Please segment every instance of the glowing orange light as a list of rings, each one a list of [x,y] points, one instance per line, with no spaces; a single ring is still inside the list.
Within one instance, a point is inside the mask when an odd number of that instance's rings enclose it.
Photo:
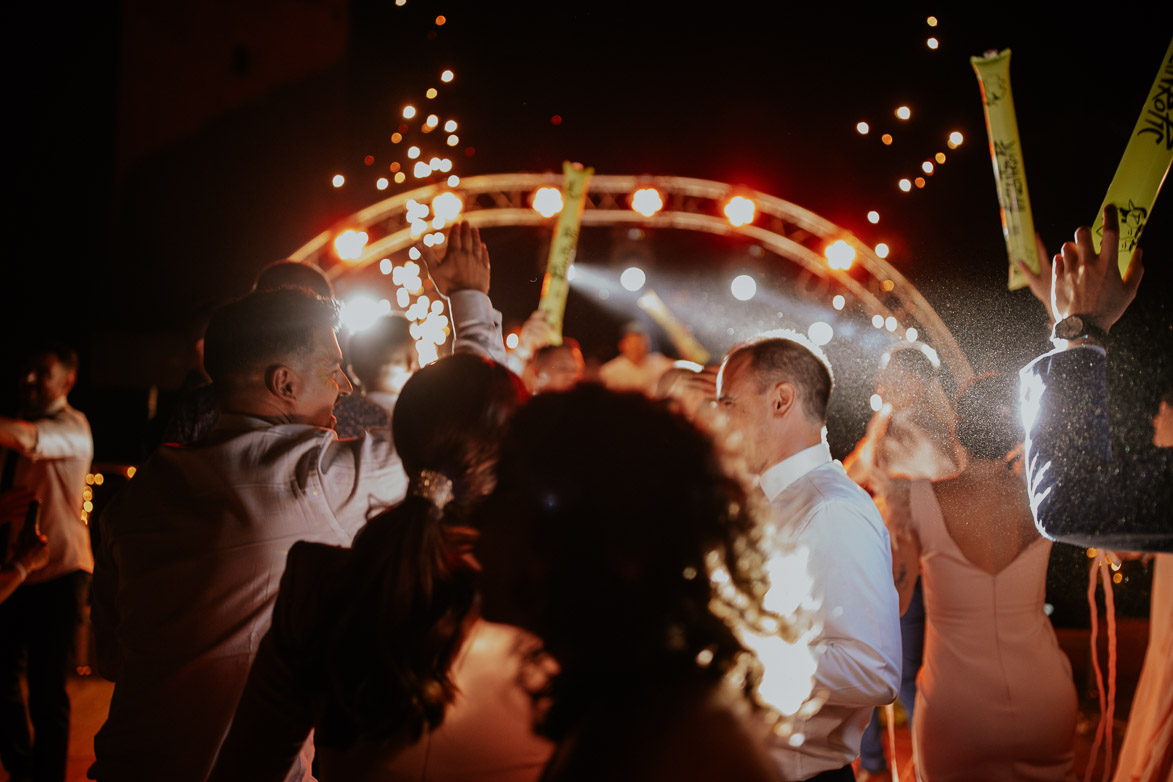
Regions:
[[[829,268],[844,270],[850,269],[856,256],[856,251],[849,243],[844,240],[840,239],[828,245],[824,250],[824,254],[828,261]]]
[[[102,485],[104,481],[104,476],[100,473],[94,473],[94,481],[95,485]]]
[[[916,177],[914,181],[915,186],[919,189],[925,187],[926,181],[923,177]]]
[[[400,163],[396,161],[391,163],[388,170],[392,173],[398,172],[401,167]]]
[[[127,466],[126,474],[128,479],[133,477],[137,471],[135,466]]]
[[[894,281],[890,280],[884,280],[881,285],[882,289],[886,292],[890,292],[894,290],[895,285]]]
[[[938,39],[934,37],[929,37],[926,42],[927,46],[932,50],[936,50],[939,45]]]
[[[403,138],[402,134],[398,132],[394,132],[390,138],[391,142],[396,144],[401,142]]]
[[[435,18],[435,24],[438,26],[443,26],[447,21],[445,16],[440,15]]]
[[[901,190],[905,192],[909,192],[912,188],[912,184],[910,180],[906,178],[899,179],[898,185]]]
[[[946,155],[942,152],[937,152],[934,158],[938,165],[946,163]]]
[[[876,255],[881,259],[889,257],[889,246],[885,243],[881,242],[876,245],[874,249]],[[891,290],[892,281],[885,281],[885,290]]]
[[[753,201],[747,198],[740,196],[735,196],[728,201],[723,210],[727,218],[734,227],[740,227],[752,223],[755,217],[756,207]]]
[[[332,183],[335,188],[341,188],[345,183],[345,177],[340,174],[335,174],[332,179]]]
[[[867,218],[869,222],[873,224],[877,224],[880,220],[880,216],[878,212],[874,210],[867,212]]]
[[[891,134],[884,133],[881,138],[882,143],[886,145],[891,145],[893,142],[893,138]]]
[[[938,19],[934,16],[929,16],[926,21],[929,27],[936,27],[938,24]]]
[[[924,161],[921,166],[924,173],[931,175],[934,170],[934,164],[929,161]]]
[[[634,211],[646,217],[650,217],[662,209],[664,204],[661,194],[654,188],[642,188],[635,191],[632,197],[631,206]]]
[[[899,119],[904,120],[908,120],[912,114],[908,106],[900,106],[895,110],[895,114]]]
[[[403,108],[402,114],[405,119],[411,119],[415,117],[416,113],[416,109],[412,105],[408,105]]]
[[[857,123],[856,128],[857,132],[864,136],[869,133],[870,128],[867,122],[860,121],[862,122]]]
[[[394,177],[394,183],[400,184],[404,182],[406,178],[405,172],[399,171],[401,172],[396,173]]]
[[[339,258],[343,260],[355,260],[359,258],[368,240],[368,233],[349,229],[337,235],[334,241],[334,248]]]
[[[440,78],[442,82],[447,83],[451,82],[454,78],[454,72],[449,69],[443,71]]]
[[[433,99],[437,97],[438,91],[434,88],[430,88],[426,91],[425,95],[427,99]]]
[[[364,165],[368,166],[372,165],[375,159],[373,155],[368,154],[363,158]]]
[[[563,207],[563,201],[561,193],[557,188],[551,187],[542,187],[537,190],[533,197],[532,205],[535,210],[544,217],[548,218],[560,213]]]

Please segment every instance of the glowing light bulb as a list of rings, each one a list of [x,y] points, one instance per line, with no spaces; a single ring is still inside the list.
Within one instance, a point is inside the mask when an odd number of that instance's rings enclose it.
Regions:
[[[880,258],[887,258],[889,254],[890,250],[889,246],[885,243],[881,242],[876,245],[874,249],[876,255]]]
[[[899,119],[904,120],[908,120],[912,114],[908,106],[900,106],[895,110],[895,114]]]
[[[828,261],[828,265],[833,269],[845,270],[850,269],[856,256],[856,251],[849,243],[844,240],[840,239],[828,245],[824,250],[824,254]]]
[[[742,274],[734,278],[731,284],[731,293],[738,301],[747,301],[753,298],[756,293],[757,287],[756,282],[751,276]]]
[[[635,191],[632,197],[631,206],[634,211],[646,217],[650,217],[662,209],[664,204],[659,191],[654,188],[642,188]]]
[[[753,201],[747,198],[740,196],[735,196],[728,201],[724,208],[724,213],[732,225],[736,227],[747,225],[753,222],[755,214],[756,207]]]
[[[332,185],[336,188],[342,187],[345,183],[345,177],[341,174],[337,174],[332,177]]]
[[[869,222],[873,224],[877,224],[880,220],[880,216],[878,212],[874,210],[867,212],[867,218]]]
[[[334,241],[335,251],[339,258],[345,260],[354,260],[360,257],[363,249],[368,242],[368,233],[349,229],[337,235]]]
[[[857,132],[864,136],[869,133],[870,128],[867,122],[860,121],[862,122],[857,123],[856,128]]]
[[[557,188],[551,187],[542,187],[537,190],[534,195],[532,205],[535,210],[544,217],[548,218],[560,213],[563,207],[563,201],[561,193]]]
[[[832,302],[833,308],[837,310],[841,310],[845,307],[846,301],[844,295],[838,294],[833,297]]]
[[[639,267],[629,267],[620,275],[620,283],[622,287],[631,292],[635,292],[641,289],[646,281],[646,275]]]

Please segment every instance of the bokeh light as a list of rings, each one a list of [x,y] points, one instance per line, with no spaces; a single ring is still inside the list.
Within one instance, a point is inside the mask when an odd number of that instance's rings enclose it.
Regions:
[[[447,192],[436,196],[432,203],[432,210],[436,217],[442,220],[449,222],[455,221],[463,207],[463,202],[455,193]]]
[[[836,310],[843,310],[845,306],[846,301],[845,297],[841,294],[837,294],[833,297],[832,302],[833,308]]]
[[[403,108],[402,114],[405,119],[411,119],[415,117],[416,113],[416,109],[412,105],[408,105]]]
[[[620,283],[624,289],[633,292],[640,290],[646,282],[646,276],[642,269],[635,267],[628,267],[620,276]]]
[[[755,296],[757,289],[756,281],[749,275],[742,274],[734,278],[731,283],[731,293],[736,300],[743,301],[747,301],[751,299]]]
[[[339,234],[334,241],[334,246],[337,256],[343,260],[354,260],[360,257],[368,239],[368,233],[349,229]]]
[[[433,99],[437,97],[438,93],[437,88],[430,88],[426,91],[425,95],[427,99]]]
[[[375,186],[379,191],[386,190],[389,185],[389,180],[385,177],[381,177],[376,180]]]
[[[884,324],[886,329],[891,332],[895,331],[899,325],[897,319],[893,316],[888,316],[885,320]]]
[[[898,185],[901,190],[905,192],[909,192],[912,188],[912,184],[910,180],[906,178],[899,179]]]
[[[345,177],[341,174],[335,174],[332,178],[332,185],[336,188],[342,187],[345,183]]]
[[[392,274],[393,270],[393,262],[388,258],[384,258],[380,260],[379,267],[381,274],[386,275]]]
[[[869,400],[869,405],[872,410],[876,412],[880,411],[883,405],[882,397],[878,394],[872,394]]]
[[[824,250],[824,254],[828,261],[828,265],[833,269],[845,270],[850,269],[856,256],[856,250],[849,243],[844,240],[840,239],[828,245]]]
[[[450,133],[454,132],[458,126],[456,120],[451,120],[446,121],[444,125],[444,131]]]
[[[454,72],[449,69],[443,71],[440,78],[442,82],[447,83],[451,82],[454,78]]]
[[[895,114],[899,119],[903,120],[907,120],[910,118],[911,114],[910,108],[907,106],[900,106],[895,110]]]
[[[924,173],[931,175],[934,170],[934,164],[930,161],[924,161],[921,166]]]
[[[919,335],[918,330],[914,327],[909,327],[906,331],[905,336],[906,340],[910,342],[914,342],[918,339]]]
[[[864,136],[869,133],[870,128],[867,122],[860,121],[862,122],[857,123],[856,128],[857,132]]]
[[[879,223],[880,217],[878,211],[872,210],[867,213],[867,218],[870,223],[875,224]]]
[[[933,157],[938,165],[946,163],[946,156],[944,152],[939,152]]]
[[[823,321],[816,321],[809,326],[807,335],[814,344],[819,346],[823,346],[829,343],[834,337],[834,331],[831,325]]]
[[[631,206],[634,211],[646,217],[651,217],[663,208],[664,204],[661,194],[654,188],[642,188],[635,191],[632,197]]]
[[[535,211],[547,218],[552,217],[562,211],[563,205],[563,201],[561,193],[557,188],[551,187],[542,187],[537,190],[533,197],[532,205]]]
[[[926,21],[927,25],[931,27],[936,27],[938,24],[938,19],[934,16],[929,16]]]
[[[518,333],[514,332],[507,335],[505,341],[506,347],[511,350],[515,349],[518,347],[520,340]]]
[[[391,305],[387,299],[378,300],[366,295],[357,295],[341,303],[339,310],[339,318],[348,331],[352,333],[362,331],[372,326],[378,318],[391,313]]]
[[[740,227],[752,223],[754,219],[756,208],[754,202],[747,198],[740,196],[735,196],[728,201],[724,208],[724,213],[734,227]]]
[[[931,37],[927,39],[926,43],[929,49],[934,50],[938,49],[939,45],[938,39],[934,37]]]
[[[924,188],[926,184],[926,180],[922,177],[915,177],[914,183],[917,188]]]
[[[891,145],[893,142],[893,135],[886,133],[881,136],[881,140],[884,145]]]
[[[409,159],[415,159],[419,157],[421,152],[420,147],[412,145],[414,146],[409,147],[406,154]]]
[[[877,314],[872,317],[872,325],[878,329],[883,328],[884,324],[884,316]]]
[[[880,242],[874,247],[875,254],[882,259],[888,257],[890,251],[889,247],[886,243]]]
[[[954,131],[949,134],[947,143],[950,149],[955,149],[962,144],[964,139],[963,134],[958,131]]]

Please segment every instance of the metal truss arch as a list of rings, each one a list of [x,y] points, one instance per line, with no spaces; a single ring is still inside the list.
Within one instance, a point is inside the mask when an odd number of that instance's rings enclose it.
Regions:
[[[894,316],[903,329],[913,325],[936,352],[959,386],[973,374],[970,364],[946,326],[922,294],[898,271],[847,230],[802,207],[778,197],[726,183],[682,177],[660,176],[595,175],[591,179],[582,220],[584,226],[626,225],[696,231],[725,236],[743,235],[825,283],[841,286],[869,312],[886,318]],[[334,278],[403,252],[420,238],[412,232],[407,213],[409,202],[428,204],[439,194],[452,191],[464,202],[460,217],[479,227],[517,226],[552,227],[555,218],[542,216],[529,205],[533,193],[540,187],[562,188],[562,174],[506,173],[463,178],[456,187],[432,184],[393,196],[357,212],[296,250],[290,258],[314,263]],[[334,252],[332,238],[345,229],[367,231],[369,240],[358,257],[342,262]],[[655,187],[661,194],[664,208],[649,217],[635,212],[630,205],[631,194],[639,188]],[[724,206],[734,195],[750,199],[756,207],[753,222],[736,228],[723,214]],[[832,269],[822,253],[827,244],[841,239],[856,251],[852,270]]]

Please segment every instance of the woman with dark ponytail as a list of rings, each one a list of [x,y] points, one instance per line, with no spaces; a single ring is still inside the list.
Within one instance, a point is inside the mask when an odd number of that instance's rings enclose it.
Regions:
[[[268,635],[263,639],[236,716],[212,774],[212,780],[283,780],[314,729],[322,779],[394,779],[393,760],[439,725],[456,696],[451,670],[475,617],[477,566],[471,552],[476,533],[466,524],[469,512],[492,488],[496,452],[507,421],[525,395],[519,380],[503,367],[470,355],[453,355],[418,371],[402,390],[392,425],[394,440],[410,482],[407,496],[400,504],[372,518],[347,549],[302,542],[292,546]]]

